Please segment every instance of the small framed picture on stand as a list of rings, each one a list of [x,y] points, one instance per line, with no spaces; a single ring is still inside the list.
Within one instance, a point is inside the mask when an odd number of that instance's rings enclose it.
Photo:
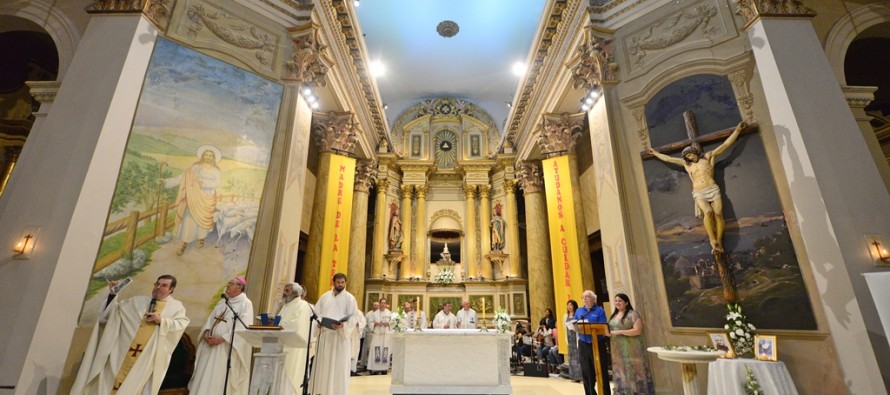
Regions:
[[[736,358],[735,353],[731,342],[726,332],[706,332],[713,347],[719,351],[723,351],[727,352],[721,358]]]
[[[755,357],[757,360],[770,361],[777,361],[778,353],[776,336],[757,335],[755,338]]]

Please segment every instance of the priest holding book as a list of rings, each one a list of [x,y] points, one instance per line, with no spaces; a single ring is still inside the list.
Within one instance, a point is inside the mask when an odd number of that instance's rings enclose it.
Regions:
[[[345,274],[338,273],[333,276],[333,288],[321,296],[315,306],[315,311],[322,321],[322,325],[318,326],[317,352],[311,372],[311,378],[309,384],[309,392],[314,395],[343,394],[348,393],[348,382],[350,375],[350,361],[352,354],[352,333],[356,330],[359,312],[354,296],[345,290],[347,279]]]

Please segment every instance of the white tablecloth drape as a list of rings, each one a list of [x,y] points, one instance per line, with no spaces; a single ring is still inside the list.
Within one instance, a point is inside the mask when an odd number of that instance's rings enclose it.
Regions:
[[[790,395],[799,395],[784,362],[759,361],[752,359],[719,359],[709,364],[708,375],[708,395],[745,395],[744,386],[746,382],[745,364],[751,369],[757,381],[765,394]]]

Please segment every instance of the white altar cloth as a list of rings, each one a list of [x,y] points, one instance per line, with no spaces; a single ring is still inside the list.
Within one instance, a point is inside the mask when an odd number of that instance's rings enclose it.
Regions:
[[[708,367],[708,395],[746,395],[743,386],[746,382],[745,364],[751,369],[757,381],[765,394],[797,395],[798,393],[791,377],[784,363],[780,361],[776,362],[739,358],[741,359],[720,359],[710,363]]]
[[[434,329],[417,332],[413,331],[392,334],[394,350],[390,394],[511,394],[509,361],[511,333],[499,334],[495,331],[481,332],[477,329],[472,330],[448,329]]]

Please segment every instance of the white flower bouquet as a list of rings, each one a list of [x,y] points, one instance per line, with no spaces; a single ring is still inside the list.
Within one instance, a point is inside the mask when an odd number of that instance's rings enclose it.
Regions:
[[[453,269],[449,268],[444,268],[437,273],[434,277],[434,282],[442,284],[449,284],[453,282],[454,278],[454,273]]]
[[[501,309],[495,314],[494,321],[494,326],[498,333],[504,333],[510,329],[511,319],[510,315],[506,313],[505,309]]]
[[[400,333],[404,331],[407,327],[406,318],[406,314],[400,306],[397,311],[391,315],[390,322],[390,328],[395,332]]]
[[[724,327],[728,332],[731,341],[736,354],[742,357],[752,357],[754,354],[754,336],[755,326],[747,322],[747,318],[742,312],[741,306],[736,303],[731,303],[727,305],[728,313],[725,317],[727,322]]]

